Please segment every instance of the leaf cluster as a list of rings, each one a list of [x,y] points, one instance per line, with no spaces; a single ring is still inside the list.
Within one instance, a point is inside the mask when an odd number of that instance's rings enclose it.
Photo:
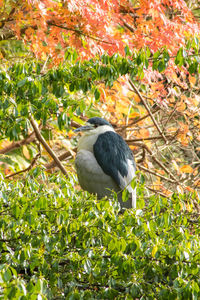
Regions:
[[[76,111],[77,115],[83,113],[86,107],[83,95],[93,94],[96,101],[100,99],[100,93],[97,85],[102,82],[107,86],[111,86],[120,76],[128,74],[133,80],[144,77],[145,71],[152,65],[153,69],[162,72],[168,67],[170,56],[166,49],[157,51],[153,57],[149,48],[143,49],[138,52],[132,52],[127,46],[125,49],[126,57],[116,54],[110,56],[105,54],[98,58],[84,61],[77,61],[77,55],[76,51],[68,50],[65,55],[65,63],[56,68],[50,70],[45,73],[42,72],[42,67],[40,62],[27,62],[14,64],[8,67],[3,66],[0,70],[0,132],[2,136],[11,138],[9,140],[17,140],[21,136],[26,136],[28,132],[29,124],[27,119],[30,111],[36,120],[41,120],[44,126],[48,119],[53,116],[57,119],[59,129],[63,128],[67,122],[68,118],[66,113],[70,116]],[[193,50],[198,52],[198,40],[196,39],[186,50],[180,49],[175,59],[175,63],[180,67],[185,64],[190,73],[199,72],[198,61],[199,61],[198,54],[191,56],[188,54]]]
[[[191,212],[191,202],[186,203],[184,196],[174,194],[171,199],[152,196],[145,205],[143,184],[138,187],[138,211],[128,210],[121,214],[115,198],[107,200],[97,201],[94,197],[81,192],[74,192],[75,179],[71,176],[67,179],[56,176],[48,176],[38,168],[34,168],[23,181],[9,182],[1,181],[0,192],[0,212],[1,216],[0,225],[1,232],[0,247],[1,254],[0,277],[1,286],[0,291],[0,299],[128,299],[198,299],[200,295],[200,281],[199,272],[200,268],[199,237],[199,215]]]

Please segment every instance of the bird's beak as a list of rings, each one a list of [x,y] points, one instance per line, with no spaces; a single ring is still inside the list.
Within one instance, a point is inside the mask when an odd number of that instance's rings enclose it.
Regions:
[[[93,124],[89,124],[89,125],[82,126],[74,130],[74,132],[78,132],[91,130],[95,128],[91,125]]]

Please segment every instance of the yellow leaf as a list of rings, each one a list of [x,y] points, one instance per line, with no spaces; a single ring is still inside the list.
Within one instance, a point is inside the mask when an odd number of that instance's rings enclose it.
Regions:
[[[180,167],[179,171],[182,173],[192,173],[193,172],[193,168],[189,165],[185,165],[181,167]]]
[[[155,245],[152,250],[152,256],[155,257],[155,255],[158,249],[157,245]]]
[[[140,113],[136,112],[134,112],[130,114],[129,116],[130,120],[132,118],[140,117]]]
[[[26,145],[24,145],[22,149],[23,153],[25,157],[25,158],[29,160],[30,158],[30,154],[28,149]]]

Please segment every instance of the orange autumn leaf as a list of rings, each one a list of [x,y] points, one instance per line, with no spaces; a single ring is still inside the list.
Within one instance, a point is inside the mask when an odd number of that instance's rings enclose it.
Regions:
[[[191,85],[192,88],[195,84],[196,82],[196,80],[195,76],[191,76],[189,73],[189,81]]]
[[[190,192],[194,192],[194,189],[190,188],[192,187],[186,186],[188,187],[184,188]]]
[[[133,151],[137,149],[138,147],[133,145],[129,145],[129,148]]]
[[[136,118],[136,117],[140,117],[140,113],[136,112],[134,112],[129,115],[129,119]]]
[[[69,139],[70,139],[76,135],[74,132],[75,131],[70,130],[68,133],[68,135],[67,135]]]
[[[141,101],[139,96],[136,94],[134,94],[134,100],[136,103],[140,103],[140,101]]]
[[[189,165],[185,165],[181,167],[180,166],[179,171],[182,173],[192,173],[193,172],[193,168]]]
[[[141,138],[145,138],[149,137],[149,131],[146,129],[140,129],[139,132],[139,134]]]
[[[177,107],[177,111],[181,112],[184,111],[185,111],[186,107],[186,104],[183,102],[179,102],[181,103],[178,103]]]

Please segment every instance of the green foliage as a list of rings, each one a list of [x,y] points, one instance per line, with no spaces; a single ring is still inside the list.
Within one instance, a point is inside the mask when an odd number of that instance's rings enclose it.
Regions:
[[[166,48],[156,52],[153,56],[148,48],[132,53],[127,46],[125,50],[126,57],[116,54],[110,56],[105,54],[100,57],[86,61],[81,61],[77,60],[77,52],[70,49],[66,52],[64,63],[58,67],[50,70],[43,74],[41,62],[34,61],[30,62],[28,60],[23,63],[14,63],[7,66],[1,66],[0,71],[0,133],[3,138],[8,138],[11,140],[18,140],[23,136],[27,136],[29,125],[29,118],[28,114],[31,113],[35,119],[40,120],[44,126],[50,117],[56,119],[59,129],[64,129],[68,115],[68,125],[75,112],[78,115],[84,112],[86,108],[85,99],[89,93],[93,95],[97,102],[100,98],[100,92],[97,87],[99,82],[104,82],[106,86],[112,86],[114,82],[122,75],[129,74],[133,80],[144,77],[144,70],[152,64],[153,69],[162,72],[167,68],[170,56]],[[199,56],[198,58],[199,40],[195,37],[193,41],[189,41],[186,49],[180,48],[175,59],[175,63],[180,67],[186,65],[190,73],[200,71],[199,66]]]
[[[153,196],[145,204],[143,195],[144,191],[142,186],[138,186],[138,206],[136,211],[128,210],[121,214],[117,203],[113,200],[107,200],[97,201],[94,197],[82,192],[74,192],[75,179],[71,176],[67,180],[59,175],[47,177],[39,168],[34,168],[23,181],[13,182],[2,180],[0,188],[0,230],[1,234],[0,243],[1,258],[0,269],[0,299],[200,299],[200,254],[199,227],[198,216],[189,212],[186,208],[186,198],[175,194],[169,199]],[[188,202],[187,207],[192,205]]]

